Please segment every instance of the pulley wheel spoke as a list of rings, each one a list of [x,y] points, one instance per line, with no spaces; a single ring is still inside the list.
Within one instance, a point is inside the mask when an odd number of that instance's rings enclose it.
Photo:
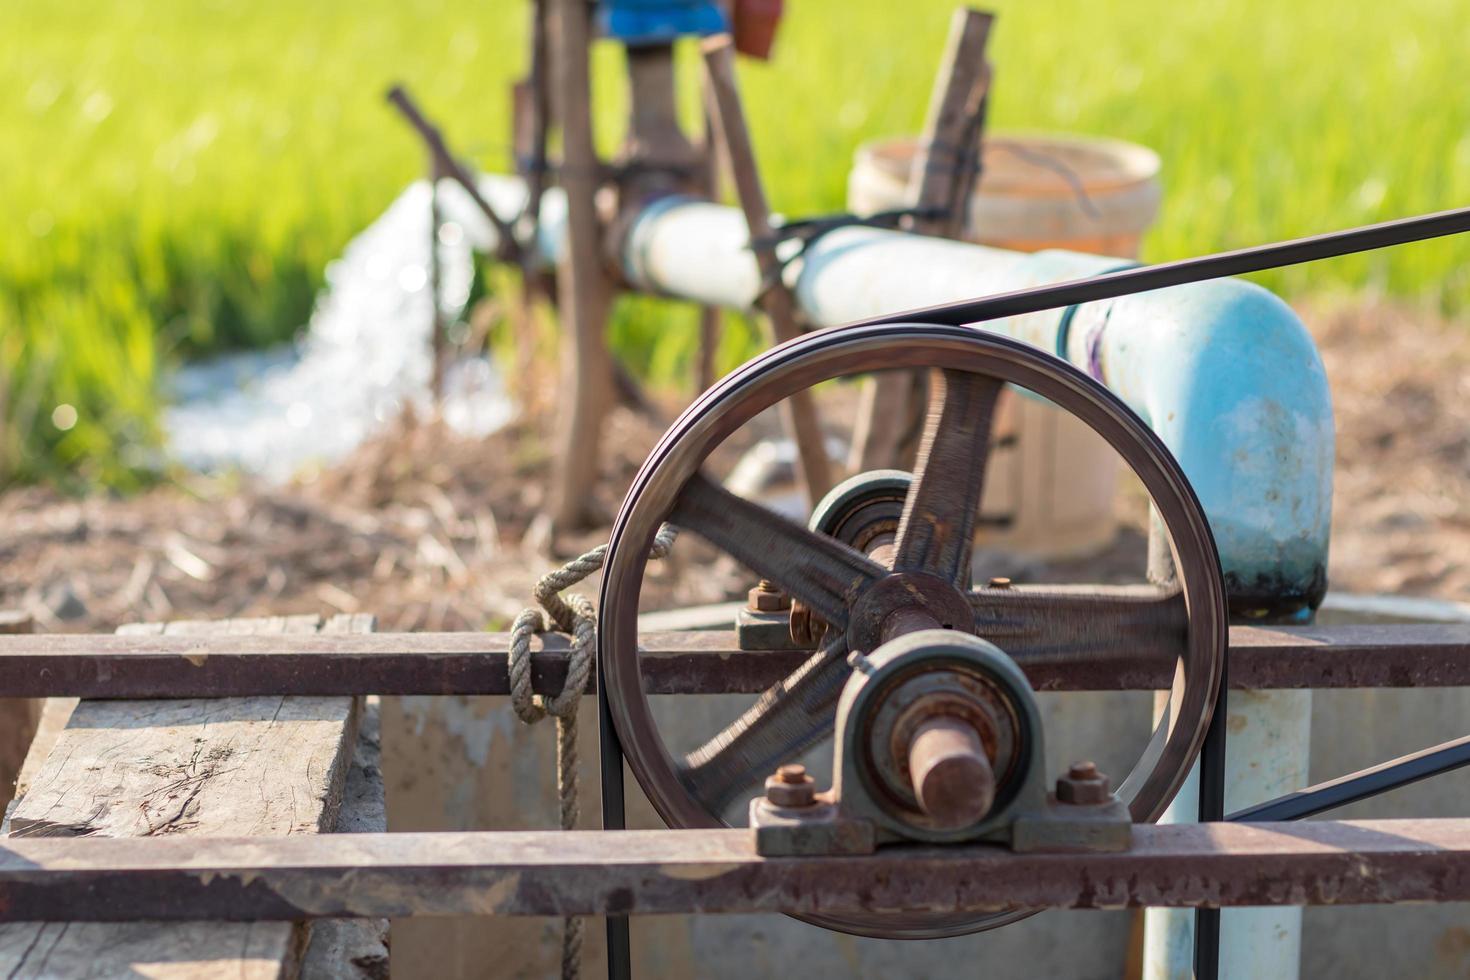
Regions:
[[[817,612],[823,620],[841,630],[846,628],[848,607],[856,595],[884,574],[886,570],[862,554],[831,537],[813,532],[755,503],[727,491],[701,473],[694,474],[684,486],[668,519],[679,527],[694,532]]]
[[[984,480],[993,414],[1004,383],[995,377],[957,370],[930,371],[930,406],[915,472],[898,530],[895,571],[926,572],[965,588],[969,583],[969,555]]]
[[[761,783],[777,765],[789,762],[832,736],[837,702],[850,671],[845,640],[841,636],[817,652],[786,679],[764,692],[752,707],[703,746],[688,755],[678,776],[688,790],[714,813],[720,813],[745,791]]]

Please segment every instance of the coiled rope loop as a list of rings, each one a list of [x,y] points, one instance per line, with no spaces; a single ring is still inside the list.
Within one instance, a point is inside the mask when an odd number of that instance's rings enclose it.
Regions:
[[[577,766],[577,708],[590,678],[596,652],[596,610],[590,598],[580,594],[561,595],[565,590],[580,583],[604,566],[608,547],[605,543],[540,578],[532,593],[539,607],[527,607],[517,616],[512,628],[509,661],[510,690],[513,708],[522,721],[532,725],[550,715],[557,721],[557,784],[560,828],[574,830],[579,814]],[[566,679],[560,692],[550,697],[533,694],[531,637],[551,631],[567,633],[572,639]],[[571,917],[564,920],[562,959],[562,980],[574,980],[581,975],[582,919]],[[678,530],[665,523],[657,533],[650,549],[650,559],[660,560],[668,556]]]

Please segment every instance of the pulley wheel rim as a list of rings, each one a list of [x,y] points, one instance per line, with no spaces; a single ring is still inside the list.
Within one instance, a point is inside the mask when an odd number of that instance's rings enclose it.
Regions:
[[[895,369],[939,368],[987,375],[1039,394],[1079,418],[1110,445],[1143,483],[1169,536],[1187,615],[1187,640],[1178,664],[1182,679],[1154,739],[1118,792],[1138,821],[1153,822],[1160,817],[1188,775],[1202,745],[1219,689],[1226,647],[1227,621],[1224,586],[1214,542],[1205,514],[1177,462],[1158,436],[1116,396],[1073,366],[1021,342],[973,328],[916,323],[834,328],[804,335],[752,359],[697,399],[661,438],[634,479],[612,529],[599,609],[599,675],[628,766],[662,818],[674,829],[725,826],[678,778],[679,766],[660,735],[643,688],[638,656],[637,613],[649,546],[686,484],[716,447],[753,417],[794,393],[835,378]],[[1017,908],[997,913],[959,914],[804,916],[807,921],[842,931],[884,938],[937,938],[992,928],[1035,913]]]

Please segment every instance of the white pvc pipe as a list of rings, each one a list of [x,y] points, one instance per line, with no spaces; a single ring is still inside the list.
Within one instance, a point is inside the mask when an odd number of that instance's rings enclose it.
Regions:
[[[1233,811],[1298,790],[1309,783],[1311,690],[1250,691],[1236,689],[1229,694],[1227,715],[1226,810]],[[1299,974],[1302,910],[1299,906],[1225,909],[1221,915],[1220,980],[1287,980]],[[1193,973],[1194,910],[1150,908],[1145,911],[1144,980],[1191,980]],[[1161,820],[1166,823],[1195,822],[1198,810],[1198,766]],[[1166,694],[1161,691],[1155,711],[1166,701]]]

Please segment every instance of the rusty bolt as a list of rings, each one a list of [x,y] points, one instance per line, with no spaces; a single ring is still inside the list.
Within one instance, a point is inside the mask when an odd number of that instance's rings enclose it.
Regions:
[[[789,764],[780,766],[774,775],[766,779],[766,799],[772,805],[782,807],[803,807],[813,805],[815,801],[815,782],[802,765]]]
[[[769,580],[762,579],[757,586],[750,589],[748,593],[748,609],[759,612],[778,612],[788,610],[791,605],[791,599],[779,587]]]
[[[1007,577],[992,577],[989,581],[989,587],[997,589],[1006,589],[1010,588],[1012,584],[1012,580]]]
[[[1070,767],[1066,775],[1058,779],[1056,786],[1056,797],[1059,802],[1076,805],[1095,805],[1107,802],[1110,797],[1110,782],[1107,776],[1099,771],[1094,763],[1088,761],[1075,763]]]

